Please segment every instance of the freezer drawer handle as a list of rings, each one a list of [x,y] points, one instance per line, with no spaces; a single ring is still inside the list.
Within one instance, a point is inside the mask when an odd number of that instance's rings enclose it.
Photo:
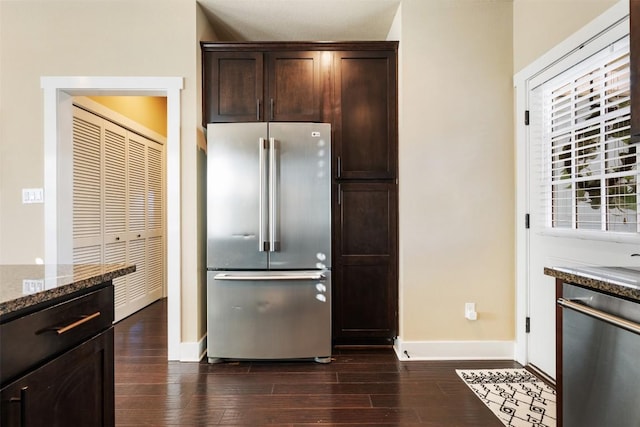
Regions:
[[[215,280],[244,281],[250,281],[291,280],[322,280],[326,278],[326,276],[320,273],[316,274],[279,275],[242,275],[226,274],[218,274],[214,276]]]
[[[598,319],[636,334],[640,335],[640,324],[630,321],[584,305],[564,298],[559,298],[557,301],[558,304],[565,308],[571,309],[591,317]]]

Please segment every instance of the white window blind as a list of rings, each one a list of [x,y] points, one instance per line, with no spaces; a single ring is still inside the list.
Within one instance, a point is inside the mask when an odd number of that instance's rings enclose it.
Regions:
[[[547,227],[558,229],[595,230],[610,232],[639,232],[639,209],[638,164],[637,145],[630,143],[630,94],[629,39],[625,37],[544,84],[542,88],[543,98],[543,138],[542,157],[543,173],[542,192],[545,205]]]

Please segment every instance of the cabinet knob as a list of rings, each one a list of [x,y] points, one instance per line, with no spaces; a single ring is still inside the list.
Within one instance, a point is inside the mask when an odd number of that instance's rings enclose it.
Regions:
[[[121,240],[119,239],[121,238],[117,236],[115,239],[117,241]]]

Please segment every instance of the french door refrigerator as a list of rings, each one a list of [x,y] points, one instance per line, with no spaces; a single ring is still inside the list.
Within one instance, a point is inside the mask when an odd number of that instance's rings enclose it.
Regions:
[[[210,364],[225,359],[300,359],[311,358],[327,364],[331,359],[331,124],[317,123],[279,123],[234,123],[208,124],[207,129],[207,353]]]

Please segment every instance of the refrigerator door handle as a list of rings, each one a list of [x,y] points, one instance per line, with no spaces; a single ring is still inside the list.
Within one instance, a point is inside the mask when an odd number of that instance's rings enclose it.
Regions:
[[[239,281],[267,281],[300,280],[323,280],[327,277],[321,273],[298,274],[264,275],[247,275],[239,274],[219,273],[214,276],[214,280]]]
[[[268,250],[268,243],[266,235],[266,232],[268,228],[268,215],[266,210],[267,198],[268,200],[267,185],[268,179],[267,175],[268,171],[267,164],[267,156],[268,144],[265,138],[259,138],[259,214],[258,237],[258,251],[263,252]]]
[[[280,250],[279,231],[279,217],[278,208],[279,204],[278,183],[277,142],[272,136],[269,140],[270,151],[269,154],[269,215],[268,219],[269,225],[269,252],[277,252]]]

